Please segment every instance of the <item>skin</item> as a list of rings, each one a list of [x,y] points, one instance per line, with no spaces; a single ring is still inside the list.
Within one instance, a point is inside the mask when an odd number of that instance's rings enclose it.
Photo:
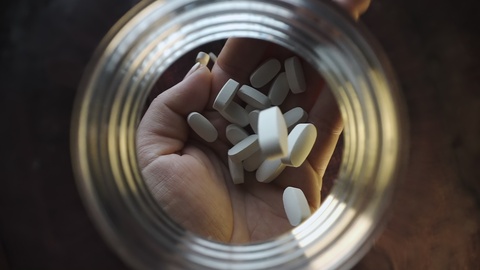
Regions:
[[[181,82],[156,97],[145,114],[139,126],[137,136],[137,145],[140,167],[146,182],[155,198],[167,213],[183,227],[209,239],[229,243],[244,243],[263,240],[280,235],[292,228],[284,212],[282,197],[284,189],[289,186],[300,188],[305,194],[312,211],[316,210],[321,203],[320,192],[322,185],[322,179],[343,128],[339,112],[331,92],[324,88],[324,81],[304,62],[306,79],[308,87],[306,92],[295,96],[290,95],[288,101],[280,107],[283,112],[297,106],[303,107],[309,114],[309,121],[317,127],[317,140],[307,160],[298,168],[287,168],[273,183],[265,184],[256,181],[254,173],[246,173],[244,185],[234,185],[229,174],[227,159],[227,151],[231,147],[225,136],[225,128],[228,124],[219,113],[211,108],[217,94],[226,81],[231,78],[246,84],[250,73],[267,58],[274,57],[282,61],[293,55],[282,48],[259,40],[239,39],[229,39],[224,47],[211,71],[205,66],[194,66]],[[199,112],[208,118],[219,132],[219,139],[212,143],[208,143],[197,137],[190,129],[186,121],[188,113]],[[369,1],[337,1],[355,17],[367,9]]]

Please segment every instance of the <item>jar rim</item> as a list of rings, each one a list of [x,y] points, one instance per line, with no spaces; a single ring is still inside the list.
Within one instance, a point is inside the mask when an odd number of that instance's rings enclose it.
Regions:
[[[177,268],[246,269],[280,268],[285,269],[314,268],[331,269],[352,267],[366,252],[382,227],[395,186],[406,159],[408,142],[405,106],[391,68],[384,54],[365,28],[355,23],[334,5],[323,1],[302,0],[254,1],[232,1],[218,0],[208,1],[181,0],[177,1],[143,1],[115,25],[99,46],[82,81],[76,101],[72,126],[72,155],[77,182],[83,199],[95,223],[111,247],[130,265],[136,268],[155,268],[162,266]],[[254,38],[272,42],[296,52],[320,72],[337,98],[345,125],[345,155],[338,180],[330,194],[312,217],[288,233],[271,240],[248,245],[232,245],[214,242],[197,236],[176,225],[156,203],[143,182],[136,157],[135,136],[142,105],[154,83],[169,66],[188,51],[206,43],[231,37]]]

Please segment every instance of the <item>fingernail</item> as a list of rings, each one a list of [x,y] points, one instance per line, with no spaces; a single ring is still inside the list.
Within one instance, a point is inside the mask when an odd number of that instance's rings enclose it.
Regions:
[[[190,71],[185,75],[185,79],[186,78],[196,71],[198,68],[199,70],[199,68],[201,64],[198,62],[190,69]]]

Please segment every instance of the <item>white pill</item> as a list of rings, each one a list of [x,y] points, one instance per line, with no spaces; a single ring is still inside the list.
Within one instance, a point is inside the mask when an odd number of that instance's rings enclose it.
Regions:
[[[255,135],[251,135],[238,143],[231,148],[228,152],[228,156],[235,162],[240,162],[244,160],[249,157],[257,151],[259,150],[258,137],[258,135],[254,134]]]
[[[227,126],[226,131],[226,137],[228,141],[234,145],[238,143],[248,137],[249,135],[245,130],[237,125],[233,124],[231,124]]]
[[[270,99],[272,105],[276,105],[277,106],[282,104],[287,96],[290,89],[288,84],[287,77],[285,72],[281,72],[277,77],[271,87],[268,94],[268,98]]]
[[[240,184],[244,183],[244,172],[243,167],[241,162],[235,162],[230,158],[228,158],[228,162],[230,174],[232,178],[234,184]]]
[[[307,200],[302,190],[297,188],[292,187],[288,187],[284,190],[283,197],[283,201],[284,207],[287,217],[289,221],[292,226],[297,226],[303,221],[310,217],[311,213],[309,205]]]
[[[288,129],[295,126],[296,124],[307,121],[308,117],[308,116],[307,112],[300,107],[295,107],[287,112],[283,115]]]
[[[245,109],[241,107],[238,103],[234,102],[230,102],[229,105],[222,110],[219,110],[220,114],[226,119],[230,122],[239,125],[240,127],[244,127],[248,125],[249,121],[248,114]]]
[[[260,111],[258,119],[258,130],[259,144],[263,154],[266,158],[270,159],[281,158],[287,155],[288,147],[288,133],[286,124],[283,115],[278,107],[272,107],[265,110]]]
[[[210,121],[198,112],[193,112],[188,115],[187,120],[188,123],[191,128],[203,139],[208,142],[212,142],[216,140],[218,136],[218,132]]]
[[[217,111],[221,111],[225,109],[231,103],[237,92],[239,88],[239,83],[232,79],[229,79],[224,85],[217,95],[213,104],[213,108],[217,110]]]
[[[269,160],[268,159],[263,161],[259,167],[256,172],[256,177],[257,181],[264,183],[269,183],[272,181],[282,173],[286,166],[282,163],[280,159],[277,159]]]
[[[214,53],[210,52],[209,54],[210,58],[211,61],[215,63],[217,61],[217,57]]]
[[[303,69],[300,61],[296,56],[286,59],[285,62],[285,70],[287,78],[288,83],[291,90],[295,94],[304,92],[306,89],[306,84]]]
[[[243,166],[246,171],[251,172],[257,170],[264,160],[263,156],[260,150],[257,151],[249,157],[243,161]]]
[[[306,124],[300,124],[296,125],[294,129],[290,133],[288,137],[288,152],[287,156],[281,159],[282,163],[288,166],[299,167],[305,160],[309,154],[315,142],[317,135],[317,130],[313,124],[308,123]]]
[[[248,104],[256,108],[261,109],[265,109],[271,106],[271,103],[269,98],[265,95],[259,91],[247,85],[243,85],[238,91],[238,95],[240,99],[244,101]]]
[[[252,129],[255,133],[258,133],[258,119],[260,111],[258,110],[252,110],[248,115],[250,125]]]
[[[200,52],[197,54],[196,61],[197,62],[198,62],[205,66],[209,64],[208,63],[210,59],[210,58],[209,54],[208,54],[204,52]]]
[[[253,87],[258,88],[262,87],[264,86],[274,78],[280,70],[281,68],[281,64],[278,59],[273,59],[273,58],[268,60],[261,65],[251,74],[250,78],[250,82]]]
[[[256,110],[256,108],[248,104],[245,106],[245,111],[246,109],[247,113],[249,113],[254,110]]]

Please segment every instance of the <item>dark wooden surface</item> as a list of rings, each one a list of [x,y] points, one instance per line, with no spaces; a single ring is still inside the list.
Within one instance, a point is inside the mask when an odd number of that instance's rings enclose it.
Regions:
[[[377,37],[387,52],[396,71],[408,105],[411,137],[409,164],[392,211],[392,218],[385,231],[373,250],[360,265],[358,269],[380,269],[374,265],[390,266],[396,269],[480,269],[480,105],[480,31],[479,6],[473,1],[407,1],[374,1],[371,9],[364,18],[365,22]]]
[[[69,133],[72,104],[81,74],[93,50],[107,30],[135,2],[124,0],[47,0],[39,1],[19,0],[2,2],[0,86],[1,146],[0,207],[0,269],[122,269],[127,267],[109,249],[94,228],[83,207],[76,189],[70,164]],[[480,52],[480,9],[474,0],[458,1],[373,0],[372,7],[362,19],[385,49],[396,71],[408,105],[411,127],[410,160],[392,211],[392,218],[382,236],[369,254],[356,268],[365,269],[480,269]]]

